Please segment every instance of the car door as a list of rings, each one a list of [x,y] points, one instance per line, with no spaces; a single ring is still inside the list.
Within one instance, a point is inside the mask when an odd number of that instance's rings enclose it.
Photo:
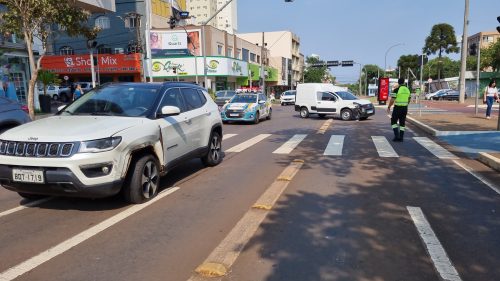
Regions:
[[[188,134],[190,127],[189,123],[187,121],[187,115],[183,97],[182,96],[179,88],[169,88],[164,94],[157,110],[157,114],[161,114],[161,110],[163,106],[175,106],[179,108],[181,113],[176,116],[168,116],[159,118],[158,120],[161,132],[163,148],[163,152],[164,161],[167,165],[172,163],[174,160],[191,151]]]
[[[338,113],[338,99],[333,93],[329,92],[317,92],[317,112],[327,114]]]
[[[263,94],[259,94],[258,97],[258,104],[261,118],[262,117],[268,116],[269,112],[267,104],[267,99],[265,95]]]
[[[206,101],[202,101],[197,89],[193,88],[181,88],[181,92],[185,102],[186,108],[186,122],[189,126],[188,136],[191,149],[192,151],[208,144],[202,142],[202,138],[204,127],[205,122],[206,110],[204,110],[203,105]]]

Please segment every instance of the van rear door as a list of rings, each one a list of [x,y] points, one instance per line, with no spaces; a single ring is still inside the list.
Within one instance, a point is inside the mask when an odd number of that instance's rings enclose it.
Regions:
[[[326,114],[337,113],[338,101],[337,97],[332,93],[330,92],[317,92],[317,107],[316,109],[318,113],[324,113]]]

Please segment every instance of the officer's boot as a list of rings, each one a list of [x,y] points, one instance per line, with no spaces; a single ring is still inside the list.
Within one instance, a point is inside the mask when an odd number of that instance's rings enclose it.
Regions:
[[[395,127],[397,128],[393,128],[394,133],[394,137],[393,141],[395,142],[399,141],[400,137],[400,133],[399,128]]]
[[[400,131],[399,140],[397,141],[403,142],[404,136],[404,132],[406,131]]]

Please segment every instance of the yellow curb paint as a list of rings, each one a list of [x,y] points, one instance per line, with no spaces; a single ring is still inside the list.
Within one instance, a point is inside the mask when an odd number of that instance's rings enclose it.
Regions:
[[[296,159],[291,162],[298,163],[305,163],[305,161],[300,159]]]
[[[296,175],[303,165],[304,161],[301,160],[297,161],[295,160],[290,163],[270,186],[266,190],[255,203],[236,224],[233,228],[220,244],[211,252],[202,265],[195,270],[196,273],[191,276],[187,281],[204,281],[209,280],[209,278],[225,276],[232,266],[248,242],[254,235],[257,230],[281,195],[285,190],[293,177]],[[280,181],[279,178],[286,178],[286,181]]]
[[[321,126],[317,132],[317,134],[325,134],[326,130],[328,130],[328,129],[333,121],[333,119],[329,119],[325,121],[322,126]]]
[[[272,206],[259,204],[254,205],[252,208],[257,209],[267,210],[271,210],[272,208]]]
[[[277,181],[291,181],[291,177],[287,176],[281,176],[283,177],[279,177],[278,176]]]
[[[221,277],[226,275],[227,274],[227,270],[225,266],[221,264],[217,263],[205,263],[196,268],[195,272],[204,277]]]

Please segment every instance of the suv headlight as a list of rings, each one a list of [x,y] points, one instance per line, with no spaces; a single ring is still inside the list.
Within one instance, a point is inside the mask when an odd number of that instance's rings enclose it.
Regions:
[[[118,136],[116,137],[112,137],[101,139],[85,141],[81,142],[81,144],[78,152],[81,153],[95,153],[109,151],[115,148],[121,142],[122,138]]]

